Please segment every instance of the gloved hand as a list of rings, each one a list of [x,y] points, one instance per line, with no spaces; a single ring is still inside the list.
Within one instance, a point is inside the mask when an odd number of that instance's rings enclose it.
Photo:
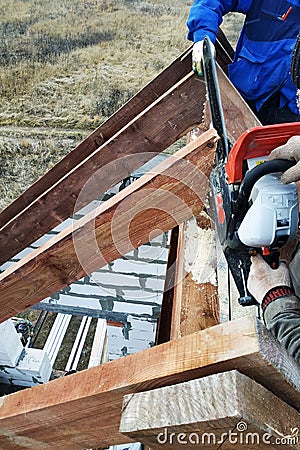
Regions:
[[[202,40],[197,42],[193,44],[192,61],[192,68],[195,73],[198,73],[199,77],[203,75],[203,62],[202,64],[203,56],[203,48],[204,40]],[[210,42],[212,54],[215,55],[215,48],[214,44],[210,41],[208,42]]]
[[[278,269],[272,269],[263,259],[260,255],[252,256],[251,259],[252,264],[250,270],[248,281],[248,289],[249,291],[257,301],[258,303],[262,303],[264,297],[269,290],[277,286],[287,286],[291,287],[291,283],[290,278],[289,271],[285,263],[281,262]]]
[[[296,165],[287,170],[283,173],[281,178],[282,182],[286,184],[292,182],[300,180],[300,136],[298,135],[290,138],[287,143],[283,145],[278,147],[271,152],[269,156],[269,160],[278,159],[285,159],[293,161],[296,161]]]

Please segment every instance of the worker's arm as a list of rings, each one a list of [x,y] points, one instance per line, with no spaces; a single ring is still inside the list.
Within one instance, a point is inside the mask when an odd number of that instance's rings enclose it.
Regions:
[[[202,41],[206,35],[207,35],[214,44],[215,42],[219,26],[222,22],[224,15],[231,11],[246,13],[251,6],[252,0],[195,0],[191,8],[187,23],[188,29],[188,39],[194,42]]]
[[[289,269],[292,283],[296,296],[300,298],[300,243],[299,241],[295,252],[294,253],[293,258],[289,265]]]
[[[250,292],[262,306],[264,322],[266,326],[280,343],[288,352],[292,356],[300,363],[300,300],[293,293],[288,269],[284,263],[281,263],[278,269],[272,269],[260,256],[252,257],[252,263],[248,281],[248,288]]]
[[[188,19],[187,24],[189,30],[188,35],[188,39],[194,42],[192,58],[192,69],[202,77],[203,71],[202,65],[203,53],[203,41],[205,36],[209,36],[212,54],[214,53],[214,45],[219,26],[222,22],[224,15],[231,11],[242,12],[246,13],[250,7],[252,0],[194,0],[194,4],[192,5]]]
[[[275,301],[266,306],[263,313],[266,326],[271,331],[274,336],[287,351],[293,357],[300,363],[300,301],[294,294],[286,297],[280,297]]]

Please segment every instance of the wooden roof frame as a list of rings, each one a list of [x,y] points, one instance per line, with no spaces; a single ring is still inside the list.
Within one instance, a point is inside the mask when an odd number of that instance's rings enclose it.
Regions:
[[[124,443],[129,441],[119,430],[124,395],[178,383],[216,373],[236,369],[270,389],[294,408],[300,409],[299,367],[272,339],[263,326],[252,318],[245,318],[236,321],[220,324],[132,355],[1,398],[0,421],[0,446],[6,450],[29,448],[34,450],[49,449],[79,449]],[[190,70],[190,51],[183,55],[160,76],[158,84],[152,82],[133,100],[83,142],[72,154],[64,159],[44,180],[37,183],[0,215],[0,244],[5,252],[2,258],[6,260],[75,211],[77,197],[85,182],[104,164],[112,163],[100,190],[105,190],[146,161],[144,149],[151,156],[161,151],[201,121],[205,96],[204,84]],[[99,263],[99,256],[94,255],[86,260],[83,269],[74,249],[72,262],[60,260],[63,253],[72,249],[71,233],[69,229],[60,234],[52,241],[2,274],[0,280],[0,303],[2,311],[2,320],[29,306],[51,292],[64,286],[81,276],[85,270],[93,270]],[[109,229],[112,213],[125,200],[130,202],[134,194],[152,185],[166,192],[174,188],[176,194],[180,191],[191,210],[199,212],[203,206],[179,180],[185,158],[197,168],[207,174],[212,164],[216,134],[212,129],[183,149],[173,164],[167,160],[154,175],[147,175],[96,212],[97,233],[106,230],[105,262],[130,250],[124,245],[121,252],[112,245]],[[228,122],[228,134],[235,140],[245,129],[260,124],[219,67],[219,80],[223,97],[223,106]],[[75,235],[83,236],[83,244],[89,244],[85,229],[93,230],[94,221],[90,216],[82,219],[75,228]],[[144,236],[158,227],[152,219],[144,231],[145,221],[142,216],[136,227],[138,236]],[[78,208],[99,195],[99,185],[93,185]],[[124,155],[136,155],[122,170],[120,165],[117,172],[115,160]],[[15,245],[7,246],[7,235],[15,236]],[[166,229],[174,228],[174,221],[164,219]],[[30,289],[36,283],[40,284],[33,295]],[[207,160],[200,158],[199,151],[207,155]],[[47,213],[49,220],[47,227],[44,222]],[[188,218],[182,213],[182,221]]]

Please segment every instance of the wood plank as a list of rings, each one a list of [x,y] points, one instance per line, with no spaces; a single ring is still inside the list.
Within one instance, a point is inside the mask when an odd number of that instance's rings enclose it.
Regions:
[[[155,341],[156,345],[164,343],[169,341],[171,337],[172,316],[173,306],[174,288],[175,284],[176,264],[177,254],[178,240],[179,230],[182,225],[176,226],[171,232],[169,251],[167,263],[167,266],[162,304],[157,326],[156,337]]]
[[[251,450],[257,448],[263,449],[274,448],[300,448],[299,438],[297,434],[299,419],[299,413],[265,388],[248,377],[234,370],[174,385],[140,393],[125,395],[124,400],[120,428],[120,432],[132,439],[155,448],[162,446],[167,450],[181,450],[183,445],[192,446],[196,444],[206,449],[230,449],[234,448]],[[292,434],[295,429],[293,438],[281,438]]]
[[[70,306],[57,303],[57,304],[50,303],[46,302],[40,302],[30,308],[30,309],[40,311],[46,311],[50,312],[55,313],[67,314],[75,316],[89,316],[89,317],[105,319],[106,322],[117,323],[121,326],[127,323],[128,318],[128,314],[120,312],[97,309],[79,306]]]
[[[215,46],[216,48],[216,58],[218,63],[222,68],[225,72],[227,67],[232,61],[234,57],[234,50],[231,45],[221,28],[219,28],[218,32]]]
[[[143,244],[149,241],[149,235],[153,237],[171,229],[194,214],[201,211],[209,183],[208,177],[212,169],[217,139],[216,131],[212,129],[165,160],[150,173],[148,173],[80,220],[60,233],[44,245],[31,253],[0,275],[0,320],[4,320],[29,307],[73,282],[94,271]]]
[[[6,450],[23,448],[24,442],[30,442],[30,449],[35,450],[59,448],[64,449],[102,447],[129,442],[119,431],[119,426],[124,395],[175,384],[217,373],[235,369],[253,379],[296,408],[300,409],[300,366],[279,349],[268,332],[268,350],[266,351],[264,341],[260,342],[261,331],[255,325],[253,318],[244,318],[233,322],[221,324],[171,342],[156,346],[133,355],[127,356],[114,361],[7,396],[0,399],[0,444]],[[268,353],[281,354],[281,373],[270,361]],[[291,382],[297,386],[298,390],[293,389]]]
[[[232,143],[236,141],[239,136],[245,131],[250,128],[261,125],[261,123],[241,96],[226,76],[224,72],[217,63],[217,68],[219,84],[222,99],[222,103],[226,129],[228,138]]]
[[[180,329],[180,325],[182,304],[182,298],[184,294],[183,289],[183,284],[182,282],[184,278],[183,264],[184,258],[184,247],[183,243],[184,239],[184,231],[185,223],[181,223],[179,227],[177,247],[176,264],[174,268],[174,276],[173,283],[174,281],[173,296],[173,304],[171,320],[170,336],[170,340],[177,339],[181,337]]]

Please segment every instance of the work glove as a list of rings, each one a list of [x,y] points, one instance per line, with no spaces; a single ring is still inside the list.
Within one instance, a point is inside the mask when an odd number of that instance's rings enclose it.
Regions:
[[[251,259],[252,264],[250,270],[248,280],[248,290],[257,301],[257,302],[261,304],[267,292],[274,288],[278,286],[286,286],[291,287],[291,282],[290,278],[289,271],[285,263],[281,262],[277,269],[272,269],[260,255],[252,256]]]
[[[202,63],[203,57],[203,48],[204,40],[202,40],[195,43],[194,43],[193,47],[192,58],[192,68],[195,73],[198,73],[199,77],[203,75],[203,61]],[[215,55],[215,48],[214,44],[210,41],[209,40],[210,43],[212,54]]]
[[[274,149],[270,154],[269,157],[270,160],[277,159],[284,159],[297,162],[294,166],[284,172],[281,177],[282,182],[286,184],[289,183],[300,180],[300,136],[298,135],[290,138],[287,143]]]

